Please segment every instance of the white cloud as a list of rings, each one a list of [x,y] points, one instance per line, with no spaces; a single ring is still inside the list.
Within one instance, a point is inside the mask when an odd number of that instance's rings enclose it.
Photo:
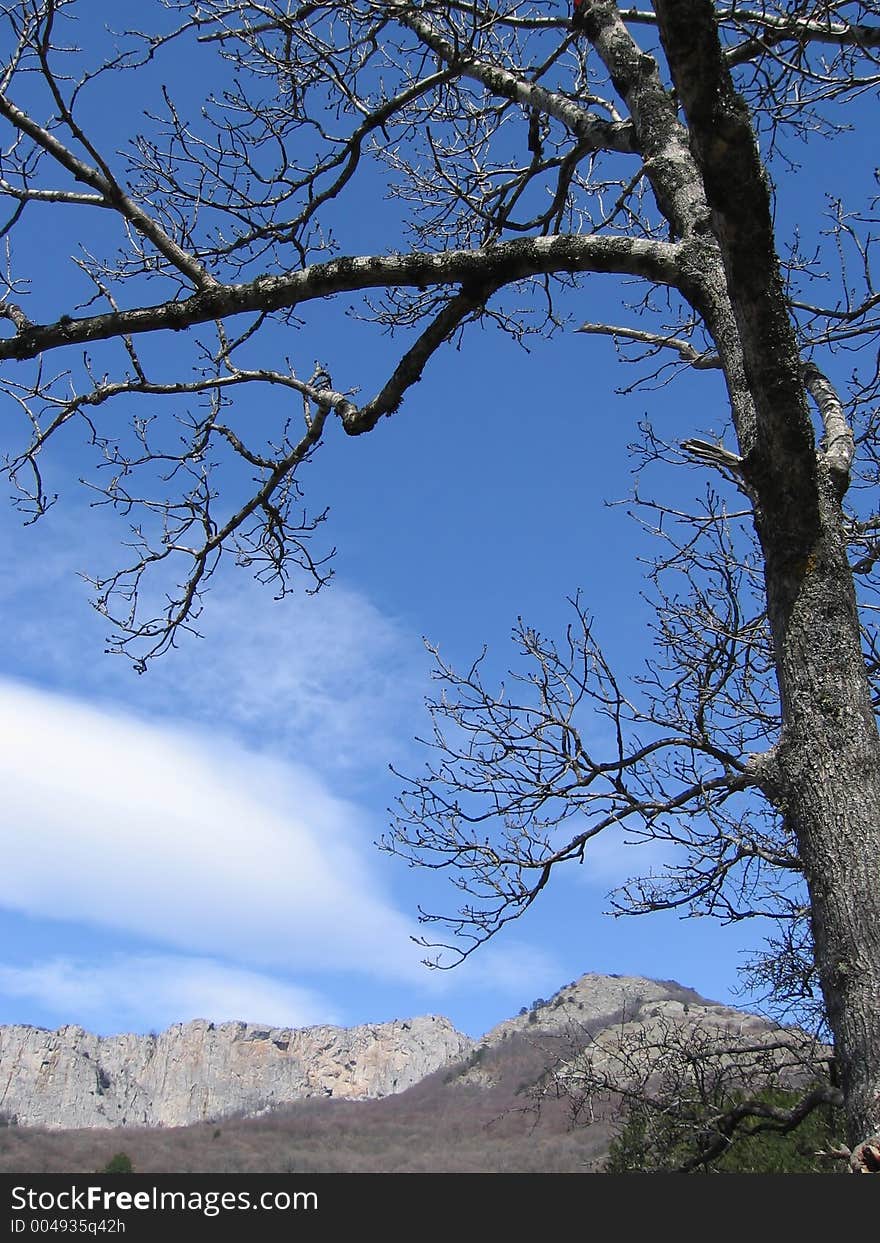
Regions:
[[[330,1004],[315,992],[274,979],[267,974],[229,966],[210,959],[156,955],[114,955],[108,962],[96,965],[59,958],[25,967],[0,966],[0,988],[10,996],[39,1003],[60,1024],[75,1023],[102,1034],[160,1029],[176,1022],[202,1018],[217,1022],[240,1019],[282,1027],[300,1027],[335,1021]]]
[[[28,532],[27,573],[21,573],[22,538],[14,541],[0,530],[0,596],[7,627],[7,658],[14,653],[14,665],[0,655],[0,672],[26,671],[65,689],[216,727],[244,739],[256,736],[292,753],[311,768],[341,776],[384,770],[424,725],[422,702],[427,686],[425,654],[420,639],[378,609],[366,596],[336,580],[313,598],[298,592],[280,601],[241,570],[226,569],[213,578],[196,626],[203,638],[181,634],[180,646],[151,663],[145,676],[137,678],[126,658],[103,654],[110,624],[87,607],[87,591],[76,571],[117,553],[107,522],[95,524],[93,516],[81,515],[91,534],[88,542],[72,519],[50,514],[47,526]]]
[[[314,969],[353,968],[393,979],[421,976],[416,948],[410,944],[411,921],[395,909],[381,885],[371,844],[375,832],[362,809],[335,796],[300,765],[258,755],[234,743],[188,730],[169,728],[0,679],[0,782],[4,789],[0,823],[4,844],[4,865],[0,878],[0,905],[33,916],[67,919],[115,929],[194,953],[254,964]]]
[[[0,533],[0,599],[7,607],[6,669],[64,689],[53,693],[0,677],[0,826],[5,854],[0,881],[0,906],[38,919],[63,919],[101,929],[111,949],[115,932],[205,960],[248,967],[326,973],[320,987],[337,998],[336,1013],[348,1013],[347,986],[326,972],[355,972],[367,988],[379,987],[399,1015],[469,997],[539,995],[563,975],[550,957],[506,939],[483,949],[455,972],[431,972],[419,965],[424,953],[408,937],[425,931],[412,917],[423,888],[418,883],[401,913],[382,882],[393,870],[371,845],[385,825],[339,794],[354,791],[379,811],[393,792],[382,788],[389,760],[412,767],[412,755],[400,756],[413,734],[424,730],[425,659],[420,641],[361,594],[338,582],[314,598],[294,596],[278,603],[240,572],[216,581],[203,616],[205,640],[188,639],[136,678],[125,660],[100,655],[106,623],[89,612],[73,571],[86,562],[76,522],[67,522],[30,557],[26,576]],[[110,998],[114,978],[127,979],[123,966],[48,964],[31,969],[58,995],[57,1022],[82,1014],[84,1025],[162,1025],[191,1012],[186,988],[209,975],[176,970],[178,1002],[168,1004],[171,955],[141,957],[134,976],[158,1002],[125,1020],[126,989]],[[274,1022],[268,998],[262,1015],[245,997],[230,1016]],[[80,988],[91,994],[101,984],[101,999],[87,1012],[76,998]],[[305,1023],[327,1015],[304,1007]],[[457,894],[449,888],[442,901],[453,907]],[[387,987],[407,990],[396,1002]]]
[[[295,595],[276,603],[257,585],[229,581],[213,590],[203,620],[204,642],[192,641],[181,651],[167,654],[148,671],[139,688],[146,702],[180,711],[181,703],[190,719],[217,721],[242,736],[272,737],[274,746],[294,747],[299,760],[328,773],[384,769],[422,724],[422,701],[426,687],[422,644],[383,614],[365,596],[336,582],[313,598]]]

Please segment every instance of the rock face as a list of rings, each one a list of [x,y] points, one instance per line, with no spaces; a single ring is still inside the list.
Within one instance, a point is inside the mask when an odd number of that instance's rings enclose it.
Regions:
[[[568,1055],[588,1058],[592,1074],[621,1065],[621,1050],[641,1045],[651,1049],[698,1032],[702,1042],[759,1047],[766,1042],[787,1051],[807,1038],[793,1028],[782,1031],[766,1020],[707,1000],[672,981],[587,974],[501,1023],[476,1042],[458,1032],[446,1018],[432,1016],[353,1028],[323,1026],[301,1029],[273,1029],[241,1022],[216,1025],[203,1020],[173,1026],[158,1036],[123,1035],[100,1038],[74,1025],[51,1031],[25,1026],[0,1027],[0,1113],[21,1125],[55,1129],[128,1126],[183,1126],[232,1114],[254,1115],[308,1097],[367,1099],[402,1092],[437,1069],[459,1063],[455,1083],[490,1088],[500,1071],[487,1069],[485,1054],[518,1038],[568,1066]]]
[[[271,1029],[241,1022],[214,1024],[201,1020],[173,1026],[158,1036],[120,1035],[100,1038],[75,1025],[52,1031],[26,1026],[0,1026],[0,1113],[21,1125],[54,1128],[137,1126],[180,1126],[235,1113],[256,1114],[305,1097],[371,1098],[401,1092],[441,1066],[467,1056],[474,1043],[441,1017],[432,1016],[352,1028],[321,1026],[303,1029]]]
[[[486,1034],[480,1043],[491,1045],[515,1033],[569,1030],[586,1025],[593,1032],[606,1028],[633,1025],[646,1026],[657,1020],[680,1021],[688,1025],[695,1023],[729,1031],[734,1037],[775,1029],[767,1020],[706,999],[694,991],[673,981],[659,981],[646,978],[595,974],[590,973],[563,987],[548,1000],[541,999],[516,1017],[503,1021]]]
[[[562,988],[548,1000],[539,999],[515,1017],[496,1025],[477,1045],[458,1081],[490,1088],[496,1076],[485,1068],[483,1054],[516,1036],[542,1051],[558,1088],[590,1081],[606,1088],[630,1081],[635,1088],[663,1070],[699,1062],[707,1075],[722,1068],[749,1067],[751,1083],[777,1087],[781,1081],[793,1086],[810,1080],[817,1064],[830,1050],[796,1027],[783,1028],[763,1017],[708,1000],[673,981],[657,981],[644,978],[588,974]]]

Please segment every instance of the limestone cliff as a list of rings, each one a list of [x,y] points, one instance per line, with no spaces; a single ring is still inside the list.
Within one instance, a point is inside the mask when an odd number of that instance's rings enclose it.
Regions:
[[[62,1128],[134,1125],[179,1126],[236,1113],[255,1114],[306,1097],[370,1098],[400,1092],[445,1064],[467,1056],[474,1044],[442,1017],[432,1016],[350,1028],[323,1026],[300,1029],[272,1029],[242,1022],[215,1024],[200,1020],[173,1026],[157,1036],[121,1035],[100,1038],[75,1025],[51,1031],[28,1026],[0,1026],[0,1113],[22,1125]]]
[[[560,1065],[556,1073],[564,1076],[569,1057],[588,1057],[593,1074],[622,1064],[622,1049],[651,1049],[698,1037],[704,1043],[775,1048],[789,1065],[797,1065],[796,1047],[808,1039],[794,1029],[781,1030],[766,1020],[705,999],[672,981],[588,974],[499,1024],[477,1043],[458,1032],[446,1018],[433,1016],[351,1028],[324,1026],[301,1029],[275,1029],[239,1022],[215,1025],[204,1020],[175,1025],[158,1036],[123,1035],[100,1038],[74,1025],[51,1031],[25,1026],[0,1027],[0,1113],[22,1125],[52,1128],[139,1126],[183,1126],[232,1114],[254,1115],[309,1097],[364,1099],[400,1093],[437,1069],[459,1063],[449,1082],[489,1088],[503,1075],[503,1060],[492,1068],[491,1050],[524,1041]],[[774,1062],[763,1059],[764,1071],[773,1073]]]

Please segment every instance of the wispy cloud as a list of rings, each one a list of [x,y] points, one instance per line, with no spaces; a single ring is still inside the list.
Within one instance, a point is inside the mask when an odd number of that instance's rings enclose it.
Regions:
[[[109,623],[88,607],[88,592],[78,572],[119,556],[117,527],[99,516],[74,510],[48,517],[28,533],[0,531],[0,603],[4,611],[7,643],[0,657],[0,672],[53,684],[77,694],[215,728],[297,756],[300,764],[347,778],[386,766],[422,727],[427,662],[420,638],[383,612],[362,593],[337,580],[313,598],[299,592],[279,601],[242,571],[229,570],[214,577],[197,625],[201,637],[183,635],[180,646],[152,663],[144,677],[136,677],[127,659],[103,654]],[[22,572],[22,549],[27,549],[26,572]]]
[[[240,962],[320,969],[355,966],[366,972],[402,978],[418,973],[416,950],[410,944],[411,921],[394,907],[380,878],[371,844],[375,829],[362,809],[337,797],[302,766],[267,757],[221,738],[156,724],[7,681],[0,683],[0,780],[5,792],[0,814],[4,846],[0,904],[32,916],[63,918],[120,930],[189,952],[205,953]]]
[[[89,964],[61,958],[25,967],[0,966],[0,989],[10,996],[37,1003],[59,1024],[75,1023],[102,1034],[163,1028],[176,1022],[199,1018],[220,1022],[242,1018],[281,1027],[300,1027],[335,1021],[332,1004],[315,992],[276,979],[266,974],[230,966],[210,959],[167,955],[114,955],[104,964]]]
[[[216,589],[204,619],[204,639],[158,663],[145,677],[144,702],[164,710],[183,711],[192,719],[222,723],[241,736],[271,739],[274,749],[296,749],[297,758],[324,773],[347,775],[355,771],[386,767],[422,724],[422,700],[427,686],[422,644],[357,592],[337,582],[314,598],[296,596],[274,603],[256,586],[235,593],[232,583]]]
[[[205,641],[187,641],[138,679],[124,660],[101,656],[103,623],[89,611],[74,572],[95,559],[83,557],[83,538],[75,522],[60,520],[61,531],[28,533],[35,551],[24,576],[0,533],[0,598],[7,615],[5,657],[0,653],[0,830],[4,843],[0,906],[39,920],[64,920],[101,931],[110,962],[73,963],[65,957],[0,969],[0,984],[9,996],[28,997],[56,1019],[111,1029],[154,1027],[195,1014],[282,1022],[296,1024],[327,1020],[328,1007],[307,989],[273,980],[306,977],[336,999],[333,1012],[345,1016],[352,984],[368,996],[380,989],[389,1018],[495,997],[515,1000],[554,988],[562,972],[550,957],[512,941],[490,946],[453,972],[428,972],[410,938],[427,878],[411,884],[371,845],[384,828],[387,761],[411,765],[410,738],[424,728],[425,662],[419,638],[343,582],[316,596],[275,602],[239,573],[218,581],[203,618]],[[137,959],[113,957],[118,935],[146,950]],[[389,893],[390,876],[413,891]]]

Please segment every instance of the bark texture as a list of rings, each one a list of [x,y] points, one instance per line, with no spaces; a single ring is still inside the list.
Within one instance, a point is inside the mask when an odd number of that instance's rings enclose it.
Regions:
[[[880,743],[864,665],[854,587],[848,560],[834,463],[815,447],[799,354],[787,308],[774,245],[768,190],[747,109],[735,91],[721,52],[713,6],[706,0],[657,0],[661,37],[684,109],[719,245],[742,350],[744,372],[755,406],[756,442],[741,446],[756,500],[755,523],[764,554],[767,602],[782,709],[782,733],[772,780],[766,782],[766,792],[788,819],[798,841],[811,900],[816,957],[846,1101],[850,1144],[857,1145],[880,1131],[880,1003],[880,887],[877,883],[877,861],[880,857]]]

